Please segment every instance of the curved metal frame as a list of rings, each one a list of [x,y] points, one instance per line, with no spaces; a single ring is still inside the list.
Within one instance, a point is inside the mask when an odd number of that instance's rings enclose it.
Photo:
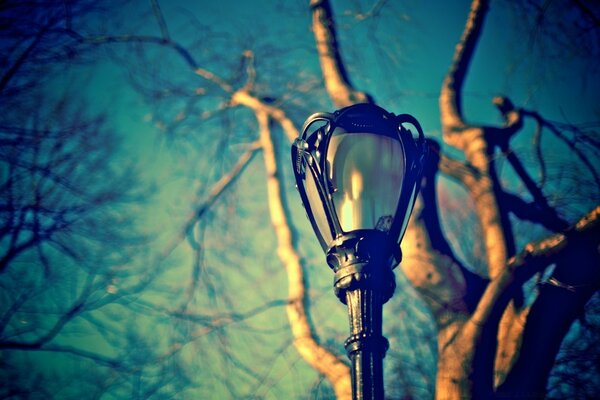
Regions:
[[[411,214],[413,203],[418,191],[418,185],[426,153],[426,145],[423,131],[417,120],[409,114],[394,115],[375,105],[366,103],[344,108],[333,113],[316,113],[310,116],[304,124],[301,136],[292,145],[292,158],[297,186],[312,226],[324,251],[330,250],[334,243],[326,241],[317,223],[305,189],[305,173],[310,173],[314,179],[333,241],[351,232],[346,232],[341,228],[332,199],[332,194],[327,181],[326,160],[330,141],[335,129],[339,126],[349,132],[368,132],[397,138],[403,148],[406,170],[392,225],[388,232],[389,238],[399,243],[403,235],[402,225],[406,217]],[[410,131],[403,126],[404,122],[410,124],[416,128],[419,137],[415,140]],[[310,127],[319,122],[325,122],[325,125],[309,133]],[[356,125],[359,120],[366,121],[363,125]]]

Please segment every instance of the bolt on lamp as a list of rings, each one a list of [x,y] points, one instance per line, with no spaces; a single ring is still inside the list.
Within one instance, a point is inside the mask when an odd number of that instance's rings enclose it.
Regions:
[[[420,184],[420,178],[426,154],[426,144],[422,128],[415,118],[407,114],[394,115],[375,105],[366,103],[349,106],[332,113],[315,113],[305,122],[301,136],[292,144],[292,161],[298,190],[308,217],[319,241],[327,256],[327,262],[334,272],[334,290],[340,301],[348,306],[351,334],[344,344],[352,365],[352,390],[354,399],[383,399],[383,359],[388,347],[388,341],[382,334],[382,305],[391,298],[395,289],[393,269],[401,261],[400,242],[405,231]],[[418,136],[414,139],[411,131],[403,125],[410,124],[416,129]]]

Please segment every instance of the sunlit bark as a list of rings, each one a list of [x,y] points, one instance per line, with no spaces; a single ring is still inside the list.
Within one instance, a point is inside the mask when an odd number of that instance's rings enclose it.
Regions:
[[[466,78],[469,66],[483,27],[484,19],[489,7],[489,0],[473,0],[462,37],[456,46],[451,66],[449,71],[444,80],[440,96],[440,109],[442,121],[442,125],[444,128],[445,140],[450,140],[454,139],[460,142],[468,139],[463,136],[455,136],[451,134],[455,129],[464,127],[464,118],[462,110],[462,87]],[[458,147],[464,147],[464,145],[457,143],[450,143]]]
[[[268,106],[246,92],[238,92],[232,97],[235,103],[251,108],[255,113],[257,118],[267,177],[267,190],[271,220],[278,240],[277,253],[286,270],[288,278],[288,289],[289,303],[287,307],[287,313],[294,340],[294,345],[304,360],[327,379],[332,386],[338,399],[351,399],[350,375],[348,365],[324,347],[318,343],[309,315],[307,307],[308,297],[302,262],[294,243],[293,233],[290,227],[290,219],[283,199],[285,195],[283,190],[280,169],[269,124],[272,118],[281,124],[284,130],[292,129],[292,126],[286,125],[289,121],[282,110]]]
[[[310,0],[310,5],[312,12],[312,28],[314,35],[325,86],[330,97],[337,107],[343,107],[358,103],[370,102],[370,98],[368,94],[355,89],[352,85],[348,76],[345,65],[342,59],[333,17],[329,0]]]
[[[436,394],[439,399],[491,396],[495,384],[501,383],[521,351],[520,346],[523,329],[529,319],[528,308],[519,308],[511,299],[519,294],[519,282],[508,266],[515,253],[515,245],[511,224],[508,217],[510,207],[496,171],[495,162],[498,149],[504,151],[509,161],[533,197],[538,212],[530,217],[543,224],[558,230],[565,229],[567,225],[548,204],[540,190],[521,165],[520,160],[509,149],[509,140],[522,128],[522,114],[508,99],[501,97],[494,98],[494,102],[504,119],[504,125],[499,127],[471,125],[465,121],[462,109],[461,93],[465,78],[480,35],[488,8],[488,1],[474,0],[461,39],[457,45],[451,66],[444,80],[440,96],[440,110],[444,141],[465,153],[466,164],[443,162],[442,169],[463,184],[473,201],[483,235],[490,281],[468,322],[459,328],[451,342],[440,342],[440,348]],[[536,387],[544,384],[549,370],[537,376]],[[515,206],[523,203],[515,200],[511,203]],[[513,388],[514,393],[520,393],[519,389]],[[490,377],[495,374],[495,383]]]

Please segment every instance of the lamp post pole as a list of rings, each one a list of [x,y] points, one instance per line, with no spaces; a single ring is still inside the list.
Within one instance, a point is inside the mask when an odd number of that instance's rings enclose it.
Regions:
[[[383,305],[393,294],[395,287],[394,275],[388,261],[389,257],[382,257],[392,249],[380,248],[375,241],[369,241],[370,237],[352,237],[341,241],[330,250],[327,259],[329,266],[335,271],[334,290],[338,298],[347,305],[350,328],[350,335],[344,345],[351,363],[352,390],[354,399],[375,400],[384,398],[383,359],[388,348],[388,342],[382,333],[382,315]]]
[[[351,365],[353,400],[380,400],[384,399],[383,360],[389,343],[382,333],[382,305],[392,297],[395,287],[395,278],[392,269],[401,261],[400,242],[407,225],[418,189],[422,167],[425,159],[426,147],[423,131],[417,120],[408,114],[394,115],[373,104],[357,104],[332,113],[315,113],[305,122],[301,136],[293,143],[291,154],[297,186],[308,217],[320,243],[327,256],[327,263],[334,272],[334,291],[341,302],[347,305],[350,325],[350,334],[345,346]],[[414,126],[418,133],[417,139],[404,127],[405,123]]]

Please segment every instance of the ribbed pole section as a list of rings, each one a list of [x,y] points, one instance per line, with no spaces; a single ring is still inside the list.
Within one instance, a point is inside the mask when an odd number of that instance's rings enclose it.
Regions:
[[[380,292],[369,288],[361,288],[345,292],[348,309],[351,336],[346,340],[345,347],[351,361],[353,394],[354,399],[374,400],[384,398],[383,361],[388,345],[387,341],[382,334],[382,311],[383,305]]]
[[[343,237],[328,253],[328,263],[335,273],[334,290],[339,299],[347,305],[350,329],[350,335],[346,341],[345,346],[351,365],[353,400],[384,400],[383,360],[388,348],[388,341],[382,334],[382,317],[383,305],[394,294],[395,282],[391,260],[400,260],[400,255],[397,246],[390,245],[383,240],[379,233],[363,233],[360,235]]]

